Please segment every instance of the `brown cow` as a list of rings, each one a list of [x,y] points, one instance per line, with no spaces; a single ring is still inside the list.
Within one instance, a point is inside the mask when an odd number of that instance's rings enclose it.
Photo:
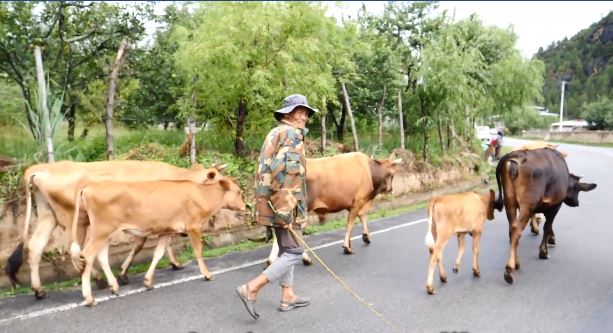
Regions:
[[[117,161],[83,162],[61,161],[51,164],[37,164],[30,167],[24,172],[24,180],[27,203],[25,220],[22,241],[10,257],[9,264],[5,269],[14,287],[17,282],[16,275],[23,262],[22,255],[24,243],[29,250],[28,259],[31,271],[31,286],[37,299],[42,299],[47,295],[41,285],[39,274],[39,265],[43,250],[49,241],[52,232],[58,225],[64,228],[69,233],[72,219],[74,214],[74,196],[78,185],[84,185],[90,182],[109,180],[124,181],[175,180],[187,180],[199,182],[205,180],[209,171],[218,172],[225,166],[219,166],[209,169],[196,165],[189,169],[180,168],[162,162],[152,161]],[[27,242],[32,209],[32,200],[36,201],[37,217],[37,223],[31,239]],[[78,237],[81,243],[84,239],[86,228],[82,228]],[[86,219],[81,219],[79,223],[84,225],[88,223]]]
[[[91,293],[90,278],[93,262],[96,256],[103,263],[108,257],[109,239],[114,232],[121,230],[142,237],[152,235],[161,235],[151,265],[145,276],[145,284],[148,289],[153,288],[153,277],[155,268],[163,253],[170,234],[177,233],[188,233],[201,273],[208,281],[214,277],[208,270],[202,256],[202,246],[201,237],[202,223],[207,221],[220,209],[245,210],[245,204],[241,195],[242,191],[233,179],[223,178],[212,183],[207,182],[202,184],[186,181],[119,182],[106,181],[89,184],[75,194],[75,212],[79,211],[80,204],[86,210],[90,223],[88,239],[82,252],[79,245],[78,228],[79,215],[75,214],[72,225],[72,238],[71,253],[73,262],[78,270],[82,269],[81,260],[86,263],[82,273],[82,289],[86,305],[94,305],[94,300]],[[117,293],[119,287],[108,265],[102,264],[113,293]]]
[[[528,143],[520,146],[518,146],[513,148],[512,151],[541,149],[542,148],[557,149],[560,144],[554,144],[549,142],[541,141],[532,141]],[[540,213],[534,215],[530,220],[531,232],[535,235],[539,235],[539,226],[540,222],[545,218]],[[555,236],[552,232],[549,237],[548,244],[555,244]],[[567,153],[560,151],[560,152],[564,158],[567,158]]]
[[[495,208],[501,211],[504,204],[509,224],[509,235],[511,247],[504,277],[507,283],[513,284],[512,271],[520,266],[517,250],[519,239],[530,218],[536,213],[543,213],[546,219],[543,238],[539,248],[539,258],[548,259],[547,242],[552,231],[552,223],[563,202],[570,207],[575,207],[579,205],[578,196],[580,191],[590,191],[596,188],[597,184],[580,182],[580,178],[570,173],[565,160],[560,151],[546,148],[533,150],[523,150],[512,152],[502,157],[496,169],[496,175],[499,191],[499,195],[495,202]]]
[[[480,239],[486,218],[491,221],[494,217],[494,204],[495,193],[490,189],[488,194],[480,194],[473,192],[433,197],[429,202],[428,213],[428,227],[425,242],[429,252],[429,263],[426,288],[428,294],[434,294],[433,279],[435,269],[438,262],[440,279],[444,284],[447,280],[442,259],[445,246],[452,235],[457,234],[458,244],[458,251],[453,272],[458,273],[464,251],[465,236],[468,232],[473,238],[473,276],[480,277],[478,258],[480,246]]]
[[[350,239],[356,217],[359,217],[363,227],[362,239],[366,245],[370,243],[369,233],[367,223],[367,214],[372,204],[373,199],[380,193],[390,193],[392,189],[392,182],[397,166],[402,159],[390,160],[386,159],[382,160],[373,159],[360,152],[353,152],[329,157],[310,159],[306,160],[307,189],[308,211],[316,213],[319,217],[321,223],[324,219],[325,214],[348,210],[348,216],[343,248],[345,254],[353,253]],[[271,263],[278,256],[278,248],[273,240],[273,247],[267,263]],[[303,260],[307,265],[311,261],[305,250]]]

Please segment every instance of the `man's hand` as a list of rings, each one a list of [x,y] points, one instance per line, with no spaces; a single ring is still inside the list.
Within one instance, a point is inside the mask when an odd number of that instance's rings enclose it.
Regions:
[[[289,224],[283,223],[283,224],[282,228],[285,229],[289,229],[291,226],[291,224]]]

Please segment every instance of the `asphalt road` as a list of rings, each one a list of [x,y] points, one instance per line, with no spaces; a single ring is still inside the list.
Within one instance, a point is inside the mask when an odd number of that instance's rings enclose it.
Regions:
[[[548,260],[538,259],[539,236],[532,236],[527,227],[518,245],[522,268],[514,273],[515,283],[507,286],[503,278],[504,268],[509,252],[508,229],[505,214],[497,212],[495,220],[487,223],[482,238],[480,260],[481,278],[473,278],[471,268],[471,237],[467,238],[467,248],[459,274],[452,274],[451,269],[456,250],[456,241],[449,241],[444,259],[449,281],[444,286],[435,278],[436,295],[430,296],[425,293],[427,253],[424,243],[426,214],[424,210],[370,222],[372,245],[366,246],[358,239],[353,241],[354,255],[343,255],[341,247],[342,230],[305,238],[313,246],[324,246],[315,251],[353,289],[402,332],[613,332],[613,241],[613,220],[608,209],[613,208],[613,149],[562,144],[559,149],[567,152],[570,171],[585,177],[584,181],[598,183],[596,190],[580,195],[580,207],[562,207],[553,226],[558,244],[550,247]],[[206,263],[217,273],[215,281],[207,282],[199,278],[195,263],[179,273],[161,269],[156,274],[156,289],[147,292],[141,288],[142,276],[133,276],[131,287],[122,287],[122,297],[110,296],[107,290],[94,291],[99,303],[95,308],[82,308],[80,291],[51,292],[48,299],[36,302],[31,294],[0,300],[0,332],[391,332],[395,331],[345,290],[317,263],[309,267],[298,266],[295,273],[296,292],[312,298],[311,306],[284,313],[279,312],[280,288],[270,284],[260,293],[257,308],[262,317],[256,321],[249,316],[234,292],[235,288],[260,273],[268,247],[248,252],[231,254]],[[514,145],[521,141],[505,138],[505,145]],[[359,225],[354,231],[356,236],[361,232]]]

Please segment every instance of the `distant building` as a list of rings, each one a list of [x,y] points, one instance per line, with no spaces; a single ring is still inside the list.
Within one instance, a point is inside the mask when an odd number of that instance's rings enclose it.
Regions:
[[[577,130],[575,129],[583,128],[587,128],[589,124],[588,123],[587,121],[580,119],[576,119],[578,120],[571,120],[560,122],[552,123],[550,126],[549,131],[552,132],[559,132],[561,127],[561,132],[571,132]]]

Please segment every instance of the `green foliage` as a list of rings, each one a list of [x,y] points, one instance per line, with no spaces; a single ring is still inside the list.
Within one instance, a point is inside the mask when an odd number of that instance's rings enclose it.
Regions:
[[[582,106],[582,112],[581,114],[590,125],[590,129],[603,130],[613,130],[613,100],[611,100],[607,97],[603,97],[596,101]]]

